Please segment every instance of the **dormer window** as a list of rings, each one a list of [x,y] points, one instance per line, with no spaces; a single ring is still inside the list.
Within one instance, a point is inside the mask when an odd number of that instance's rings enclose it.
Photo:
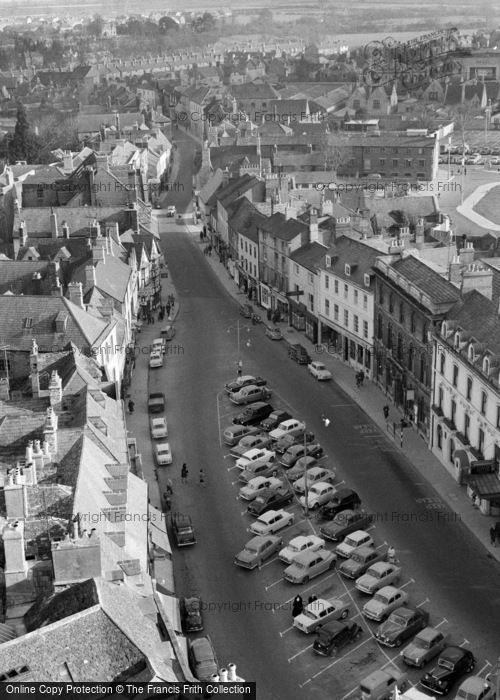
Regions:
[[[370,285],[370,275],[365,273],[364,276],[364,285],[367,287],[371,286]]]
[[[346,263],[345,266],[345,272],[346,276],[350,276],[351,274],[351,269],[350,265]]]
[[[457,331],[455,334],[454,341],[454,348],[458,350],[460,347],[461,338],[460,336],[460,332]]]
[[[446,322],[443,322],[441,328],[441,333],[442,337],[446,338],[447,332],[447,326]]]
[[[485,356],[483,362],[483,372],[488,375],[490,371],[490,358],[487,356]]]
[[[330,268],[331,266],[331,257],[330,255],[326,255],[325,257],[325,261],[326,267]]]
[[[475,360],[475,355],[474,346],[472,343],[469,345],[468,352],[468,357],[469,361],[474,362]]]

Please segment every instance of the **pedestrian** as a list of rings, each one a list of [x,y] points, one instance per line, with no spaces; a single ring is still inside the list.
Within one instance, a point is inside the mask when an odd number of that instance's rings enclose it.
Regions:
[[[203,234],[203,236],[206,240],[207,236],[207,229],[206,225],[204,225],[202,230]]]
[[[301,614],[303,610],[303,601],[302,596],[298,595],[294,598],[292,606],[292,617],[294,618]]]
[[[242,376],[242,361],[240,360],[238,360],[238,377]]]
[[[395,563],[396,559],[396,554],[395,549],[392,545],[388,547],[387,555],[389,563]]]
[[[270,321],[272,320],[272,312],[270,308],[268,308],[266,313],[267,315],[267,320]]]
[[[358,371],[355,376],[356,380],[356,385],[358,389],[361,385],[360,374]]]
[[[384,417],[387,421],[389,414],[389,407],[386,403],[386,405],[384,405],[383,410]]]
[[[167,498],[165,500],[165,512],[170,512],[171,508],[171,499],[168,495]]]
[[[205,484],[205,479],[204,470],[201,468],[200,467],[199,474],[199,480],[200,486],[204,486]]]
[[[173,493],[173,487],[171,479],[167,479],[166,490],[167,495],[172,495]]]
[[[166,312],[168,318],[170,316],[171,308],[170,303],[167,303],[166,308]]]
[[[491,527],[489,531],[490,533],[490,541],[492,545],[496,546],[496,531],[495,527]]]
[[[188,471],[188,469],[186,463],[183,463],[181,470],[181,477],[182,483],[187,483]]]
[[[400,427],[402,431],[406,426],[406,422],[404,418],[401,418],[400,421]]]
[[[134,411],[135,403],[131,400],[129,400],[128,403],[128,409],[130,414],[132,414]]]
[[[202,241],[203,241],[204,236],[203,235],[203,230],[200,230],[199,238],[201,242]]]

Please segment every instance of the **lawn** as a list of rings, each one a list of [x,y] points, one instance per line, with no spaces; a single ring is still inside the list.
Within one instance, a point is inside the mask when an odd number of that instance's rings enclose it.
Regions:
[[[473,210],[496,224],[500,224],[500,184],[488,191],[484,197],[473,207]]]

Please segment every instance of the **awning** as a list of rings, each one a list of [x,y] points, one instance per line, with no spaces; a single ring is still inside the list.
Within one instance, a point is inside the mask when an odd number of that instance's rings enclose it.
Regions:
[[[500,481],[497,475],[489,473],[491,474],[485,474],[471,475],[466,478],[467,485],[476,492],[479,497],[483,499],[489,500],[500,497]]]
[[[176,632],[182,633],[182,627],[180,618],[179,601],[177,597],[164,594],[158,591],[158,598],[165,613],[171,625]]]
[[[470,463],[468,453],[464,450],[455,450],[453,456],[454,456],[454,460],[458,460],[460,468],[464,469],[469,467]]]

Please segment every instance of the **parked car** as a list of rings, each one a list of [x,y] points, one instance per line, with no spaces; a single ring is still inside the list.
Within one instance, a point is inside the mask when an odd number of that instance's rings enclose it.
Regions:
[[[175,217],[176,211],[176,207],[173,205],[169,205],[167,208],[166,213],[167,217]]]
[[[296,428],[276,441],[274,447],[275,451],[280,454],[284,453],[290,446],[301,443],[302,445],[305,439],[306,443],[312,442],[314,439],[314,433],[300,428]]]
[[[337,545],[336,550],[337,555],[341,556],[347,559],[353,554],[356,549],[365,546],[370,546],[374,544],[373,540],[370,534],[363,530],[357,530],[347,536],[341,544]]]
[[[166,342],[164,343],[171,341],[175,336],[175,327],[172,325],[167,325],[167,326],[161,329],[160,334],[161,338]]]
[[[406,691],[410,686],[408,679],[406,674],[394,668],[392,669],[380,669],[373,672],[362,680],[359,686],[361,696],[361,700],[392,700],[396,688],[402,693]]]
[[[420,683],[424,688],[440,695],[444,695],[448,693],[456,682],[467,673],[471,673],[475,666],[476,662],[475,658],[471,651],[462,647],[456,646],[448,646],[441,652],[436,666],[421,679]]]
[[[253,425],[258,423],[270,415],[274,409],[271,404],[263,402],[256,402],[256,403],[248,407],[234,418],[233,419],[233,423],[243,425]]]
[[[332,380],[332,374],[325,366],[322,362],[314,361],[308,365],[308,370],[314,378],[320,381]]]
[[[313,551],[306,551],[299,554],[289,566],[285,568],[283,575],[286,580],[295,584],[303,584],[324,572],[335,568],[336,558],[335,554],[325,549],[320,549]]]
[[[419,608],[413,609],[404,607],[400,607],[393,611],[382,625],[380,625],[375,635],[376,640],[384,646],[392,647],[400,647],[402,643],[423,629],[427,625],[429,618],[429,614],[424,610]]]
[[[257,476],[277,476],[278,471],[277,466],[274,462],[259,462],[250,465],[239,473],[239,481],[243,483],[247,483]]]
[[[361,500],[357,492],[349,488],[339,488],[331,500],[322,506],[318,514],[318,519],[325,520],[331,520],[339,513],[348,509],[356,510],[361,504]]]
[[[457,691],[455,698],[455,700],[494,700],[497,698],[496,691],[489,679],[478,676],[471,676],[463,681]]]
[[[251,524],[249,530],[256,535],[261,535],[274,534],[280,530],[294,523],[295,517],[293,513],[290,513],[282,509],[278,510],[269,510],[258,517],[256,521]]]
[[[188,641],[188,656],[189,664],[194,676],[201,681],[209,681],[213,674],[217,673],[218,669],[218,664],[215,651],[209,637],[205,636],[194,639]]]
[[[306,495],[300,496],[299,501],[302,506],[312,510],[316,510],[323,504],[329,500],[335,491],[335,487],[329,483],[320,481],[320,482],[315,483],[308,491],[306,500]]]
[[[230,394],[236,392],[245,387],[250,385],[257,386],[264,386],[267,384],[267,380],[266,380],[261,377],[255,377],[251,375],[243,375],[225,384],[225,389],[226,393]]]
[[[168,437],[168,431],[167,422],[165,417],[160,417],[156,418],[150,418],[150,427],[151,437],[154,439],[159,439]]]
[[[264,386],[248,385],[228,395],[231,402],[237,405],[243,405],[263,400],[266,401],[271,397],[271,391]]]
[[[380,548],[376,549],[370,546],[365,546],[357,549],[352,553],[351,557],[343,562],[339,568],[340,573],[346,577],[355,580],[360,576],[373,564],[379,561],[386,560],[387,552]]]
[[[345,619],[349,613],[349,603],[337,598],[329,599],[330,600],[319,598],[305,607],[302,613],[295,617],[293,621],[293,626],[307,634],[315,632],[318,627],[330,621],[334,620]]]
[[[284,505],[290,504],[293,500],[293,492],[286,486],[282,486],[275,489],[265,489],[261,490],[255,499],[251,502],[247,508],[247,512],[254,516],[258,516],[268,511],[269,510],[278,508]]]
[[[317,459],[311,456],[305,457],[300,457],[296,462],[294,466],[287,471],[286,475],[290,483],[292,484],[304,475],[306,471],[310,471],[313,467],[317,466]]]
[[[280,423],[277,428],[270,431],[269,435],[272,440],[277,440],[285,435],[294,429],[299,427],[304,428],[305,424],[297,419],[291,418]]]
[[[155,350],[151,352],[149,359],[149,367],[152,368],[158,368],[163,366],[163,354],[157,350]]]
[[[410,644],[406,647],[402,653],[402,658],[405,664],[419,668],[423,668],[424,665],[441,653],[446,643],[446,639],[443,633],[439,630],[432,627],[427,627],[419,632]]]
[[[394,610],[402,605],[406,605],[409,597],[407,592],[392,586],[385,586],[378,591],[362,608],[362,614],[369,619],[380,622],[386,619],[390,614]]]
[[[251,449],[255,449],[266,448],[271,444],[271,440],[266,433],[262,433],[258,434],[244,436],[230,451],[231,456],[238,458],[242,456]]]
[[[267,466],[274,465],[275,461],[275,454],[273,451],[262,448],[254,448],[249,450],[236,460],[236,467],[241,470],[248,469],[252,466],[259,465],[263,465]]]
[[[283,336],[280,328],[278,327],[266,327],[265,334],[266,336],[272,340],[278,340],[278,341],[283,339]]]
[[[298,344],[294,344],[289,347],[288,352],[288,356],[293,360],[299,364],[307,364],[311,363],[311,358],[306,349],[302,345]]]
[[[223,434],[223,440],[226,445],[233,446],[239,443],[242,438],[246,436],[253,436],[260,433],[260,428],[256,426],[239,425],[233,424],[224,429]]]
[[[281,422],[286,420],[292,418],[292,417],[287,411],[278,409],[273,411],[268,417],[261,422],[261,427],[264,431],[268,432],[272,430],[277,427]]]
[[[245,500],[250,501],[257,497],[260,491],[266,488],[276,489],[283,486],[283,482],[275,477],[269,477],[257,476],[250,481],[239,490],[239,497]]]
[[[238,566],[249,569],[253,569],[259,566],[267,559],[280,549],[283,542],[281,537],[274,535],[267,535],[265,536],[255,536],[245,544],[244,549],[235,556],[234,563]]]
[[[280,464],[287,469],[292,468],[302,456],[310,456],[316,459],[320,458],[323,455],[324,451],[319,443],[310,443],[305,446],[302,444],[293,445],[287,449],[280,460]]]
[[[161,413],[165,411],[165,397],[164,393],[158,392],[150,393],[148,399],[148,413]]]
[[[292,487],[295,492],[299,494],[305,494],[306,478],[309,491],[317,482],[334,483],[336,476],[336,472],[321,466],[313,466],[312,468],[308,469],[305,474],[295,481],[293,482]]]
[[[358,578],[355,583],[356,589],[368,595],[372,595],[383,586],[399,582],[401,575],[401,567],[385,561],[379,561],[369,567],[365,574]]]
[[[324,656],[336,655],[343,647],[350,643],[357,641],[363,632],[362,628],[355,622],[332,622],[320,627],[316,631],[316,638],[313,645],[313,652],[319,655]]]
[[[239,314],[245,318],[252,318],[253,314],[254,314],[254,310],[252,305],[247,303],[248,304],[241,304],[239,308]]]
[[[340,541],[351,532],[364,527],[372,522],[373,516],[362,509],[358,510],[347,509],[337,514],[331,522],[320,527],[320,533],[328,539],[335,541]]]
[[[299,554],[305,551],[315,551],[323,547],[324,549],[325,541],[315,535],[300,535],[293,538],[279,553],[280,560],[287,564],[291,564]]]
[[[181,597],[179,602],[181,622],[184,633],[188,634],[198,632],[203,630],[202,604],[200,598],[195,596],[190,597]]]
[[[167,442],[155,444],[155,456],[156,462],[158,466],[164,466],[168,465],[172,463],[172,455],[169,443]]]
[[[194,530],[190,516],[182,514],[177,512],[172,515],[172,526],[175,542],[178,547],[191,545],[196,543],[196,539]]]

